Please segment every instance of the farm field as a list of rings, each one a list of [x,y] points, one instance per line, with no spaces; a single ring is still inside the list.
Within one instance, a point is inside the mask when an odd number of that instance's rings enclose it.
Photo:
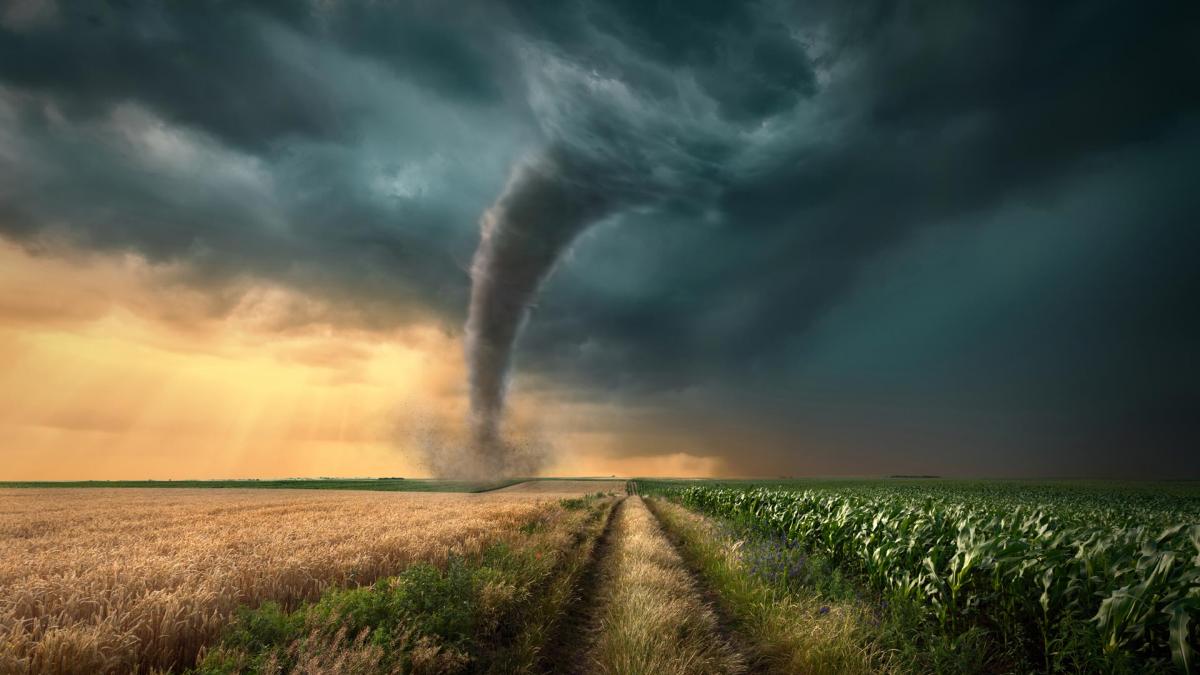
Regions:
[[[525,481],[495,490],[499,494],[548,494],[572,494],[602,491],[625,491],[626,482],[622,480],[608,480],[583,479],[579,480],[545,480]]]
[[[258,490],[26,489],[0,492],[0,672],[124,672],[133,668],[166,668],[190,664],[200,647],[215,638],[239,606],[273,601],[287,608],[318,597],[328,588],[370,584],[419,562],[444,564],[449,558],[478,555],[484,548],[555,509],[555,499],[526,496]]]
[[[661,673],[1194,672],[1200,592],[1200,531],[1194,487],[1184,485],[915,480],[777,481],[699,481],[558,479],[521,482],[483,494],[251,489],[0,489],[0,673],[402,673]]]
[[[1100,518],[1106,526],[1171,524],[1182,521],[1200,522],[1200,481],[1138,482],[1071,480],[975,480],[901,477],[883,479],[875,478],[700,480],[677,479],[641,480],[643,488],[655,491],[686,487],[713,487],[745,490],[757,488],[791,492],[810,491],[848,495],[874,496],[911,503],[931,498],[959,503],[968,502],[978,506],[1000,507],[1039,505],[1053,506],[1058,518],[1075,518],[1094,523]]]
[[[1200,525],[1195,484],[1133,484],[919,481],[773,482],[644,482],[640,488],[724,523],[724,537],[738,539],[745,562],[783,591],[820,587],[831,578],[875,602],[879,620],[909,636],[899,641],[882,633],[867,642],[901,657],[889,663],[904,670],[970,670],[972,663],[1007,672],[1161,672],[1194,670],[1200,612]]]
[[[295,478],[287,479],[185,480],[148,480],[88,481],[20,481],[0,482],[0,490],[14,488],[145,488],[176,489],[299,489],[393,491],[408,492],[484,492],[519,483],[521,479],[487,481],[387,478]]]

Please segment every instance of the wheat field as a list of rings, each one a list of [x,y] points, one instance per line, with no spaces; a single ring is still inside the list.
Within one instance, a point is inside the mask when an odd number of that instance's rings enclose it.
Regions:
[[[551,508],[556,500],[525,495],[224,490],[45,490],[0,490],[0,673],[111,673],[175,669],[193,662],[200,648],[216,639],[238,606],[273,600],[289,606],[318,597],[324,589],[370,583],[418,561],[442,562],[451,554],[473,554]]]
[[[576,480],[556,479],[554,480],[535,480],[522,482],[498,489],[495,493],[508,494],[549,495],[576,495],[599,492],[625,493],[626,481],[622,480],[604,480],[586,479]]]

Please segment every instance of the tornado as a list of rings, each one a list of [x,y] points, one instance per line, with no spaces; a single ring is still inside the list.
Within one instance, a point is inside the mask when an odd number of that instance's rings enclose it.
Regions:
[[[470,418],[473,447],[481,472],[505,472],[510,470],[506,456],[510,449],[501,437],[501,426],[515,343],[539,289],[571,242],[588,226],[607,215],[614,201],[606,195],[598,177],[586,164],[559,150],[551,149],[518,164],[499,198],[481,215],[480,242],[471,266],[472,291],[465,331],[465,344],[469,378]]]

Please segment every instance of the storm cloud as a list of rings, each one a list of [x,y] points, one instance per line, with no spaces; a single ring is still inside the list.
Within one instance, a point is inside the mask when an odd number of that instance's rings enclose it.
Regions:
[[[1200,8],[1186,1],[1143,7],[1114,2],[1025,3],[613,2],[514,3],[14,3],[0,10],[0,236],[48,255],[60,249],[134,253],[179,267],[183,282],[223,298],[247,278],[280,284],[327,301],[366,329],[381,330],[431,318],[458,333],[467,319],[479,219],[488,208],[528,207],[563,224],[552,260],[531,283],[542,291],[518,341],[515,326],[501,327],[517,365],[515,396],[524,372],[574,398],[624,405],[638,426],[678,440],[660,450],[717,457],[730,473],[943,473],[1200,476],[1196,344],[1200,345],[1197,192],[1190,184],[1200,172]],[[540,162],[569,163],[586,184],[547,182],[536,204],[505,204],[505,189]]]

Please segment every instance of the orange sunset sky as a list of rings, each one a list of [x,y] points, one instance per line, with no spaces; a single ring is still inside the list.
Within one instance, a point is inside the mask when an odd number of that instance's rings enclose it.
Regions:
[[[0,479],[17,480],[427,475],[422,452],[456,440],[466,408],[461,337],[430,322],[390,333],[340,328],[332,322],[337,310],[290,291],[248,281],[218,299],[183,286],[170,266],[153,266],[137,256],[56,251],[48,256],[0,242],[0,432],[6,440]],[[641,457],[628,448],[640,432],[621,423],[631,412],[603,406],[564,403],[551,382],[522,381],[522,394],[514,399],[515,424],[555,447],[547,474],[707,474],[717,469],[713,460],[670,450],[671,438],[647,438],[659,452]],[[302,326],[294,325],[297,313],[316,318]]]

